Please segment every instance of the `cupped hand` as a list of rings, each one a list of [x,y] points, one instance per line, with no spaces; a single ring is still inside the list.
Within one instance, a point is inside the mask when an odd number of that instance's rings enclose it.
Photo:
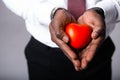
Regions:
[[[64,53],[71,61],[73,64],[76,70],[79,71],[80,65],[80,61],[78,55],[69,47],[67,43],[69,42],[69,38],[68,37],[64,31],[66,25],[70,23],[75,23],[76,21],[74,17],[66,10],[64,9],[59,9],[61,10],[57,10],[57,11],[54,16],[54,17],[51,22],[49,26],[50,29],[51,39],[54,43],[55,42]]]
[[[70,59],[74,66],[77,72],[78,71],[86,68],[88,64],[93,58],[97,50],[100,46],[104,40],[105,36],[105,31],[106,27],[105,26],[105,22],[102,16],[100,15],[95,11],[91,9],[90,9],[85,12],[84,13],[83,15],[79,17],[77,23],[80,24],[86,24],[90,26],[91,26],[92,30],[93,30],[91,35],[92,39],[90,43],[82,50],[79,51],[81,52],[76,53],[73,51],[67,43],[69,42],[69,38],[68,37],[65,33],[64,30],[66,25],[70,23],[76,23],[75,19],[68,11],[64,10],[58,10],[55,15],[53,20],[51,22],[49,26],[50,30],[51,36],[52,41],[56,43],[68,58]]]
[[[80,67],[81,69],[85,69],[90,61],[92,60],[97,50],[100,46],[101,45],[105,38],[105,32],[106,28],[104,18],[95,11],[91,9],[87,10],[86,13],[85,11],[83,15],[78,18],[78,24],[86,24],[90,26],[91,26],[92,30],[93,30],[91,35],[92,39],[90,43],[88,44],[86,48],[85,48],[81,51],[79,53],[79,58],[81,62],[81,66]]]

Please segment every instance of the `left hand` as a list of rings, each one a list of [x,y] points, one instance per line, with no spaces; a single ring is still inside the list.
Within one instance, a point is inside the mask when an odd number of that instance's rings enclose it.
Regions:
[[[102,16],[95,11],[91,9],[87,10],[86,13],[85,11],[83,15],[78,18],[78,24],[86,24],[90,26],[91,26],[92,30],[93,30],[91,35],[92,39],[88,46],[80,52],[79,53],[79,57],[81,61],[81,65],[80,69],[85,69],[90,61],[92,60],[97,50],[101,44],[104,40],[105,36],[105,28],[106,30],[105,22]]]

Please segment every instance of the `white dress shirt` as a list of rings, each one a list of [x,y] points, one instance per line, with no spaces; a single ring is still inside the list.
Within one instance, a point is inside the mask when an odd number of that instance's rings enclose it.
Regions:
[[[59,47],[56,44],[51,41],[51,39],[49,31],[49,24],[51,20],[50,19],[51,10],[52,12],[53,8],[58,7],[62,7],[66,9],[67,9],[67,0],[3,0],[3,1],[7,7],[17,15],[22,17],[25,21],[26,27],[29,33],[36,39],[46,45],[53,47]],[[106,27],[107,27],[106,31],[107,37],[113,29],[116,22],[118,22],[120,19],[120,0],[86,0],[86,9],[88,9],[94,7],[99,7],[103,9],[105,13],[105,15]]]

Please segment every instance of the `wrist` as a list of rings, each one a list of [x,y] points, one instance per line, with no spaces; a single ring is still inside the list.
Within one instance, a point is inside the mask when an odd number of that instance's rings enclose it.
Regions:
[[[90,8],[99,14],[104,20],[105,18],[105,17],[103,9],[99,7],[93,7],[95,8]]]
[[[64,8],[56,7],[54,8],[53,9],[51,12],[50,16],[51,20],[55,18],[54,17],[57,11],[60,10],[64,10],[65,12],[65,9]]]

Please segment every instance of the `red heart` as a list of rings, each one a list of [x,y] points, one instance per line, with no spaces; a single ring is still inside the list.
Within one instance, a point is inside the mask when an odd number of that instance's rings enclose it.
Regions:
[[[79,25],[81,24],[71,23],[67,25],[65,31],[68,36],[70,40],[70,44],[73,48],[77,49],[81,49],[85,47],[90,41],[91,39],[91,34],[92,30],[90,26],[83,24]]]

